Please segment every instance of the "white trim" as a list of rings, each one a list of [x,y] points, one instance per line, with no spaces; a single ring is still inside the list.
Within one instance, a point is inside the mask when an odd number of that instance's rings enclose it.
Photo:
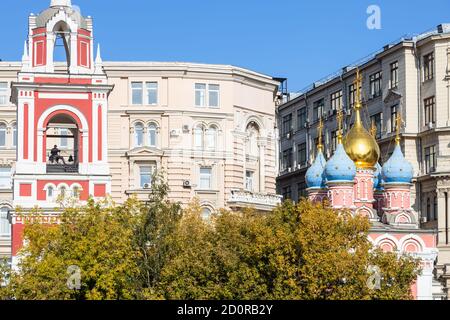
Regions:
[[[82,100],[87,100],[89,99],[89,95],[84,93],[80,94],[70,93],[40,93],[42,92],[38,93],[38,98],[43,99],[63,99]]]

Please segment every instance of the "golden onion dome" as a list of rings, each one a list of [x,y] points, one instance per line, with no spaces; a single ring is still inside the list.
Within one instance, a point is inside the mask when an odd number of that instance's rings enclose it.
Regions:
[[[355,116],[355,123],[344,139],[344,148],[349,157],[354,161],[357,168],[374,168],[380,157],[380,149],[375,139],[364,127],[361,120],[360,111],[361,106],[359,102],[357,102],[355,108],[356,115]]]

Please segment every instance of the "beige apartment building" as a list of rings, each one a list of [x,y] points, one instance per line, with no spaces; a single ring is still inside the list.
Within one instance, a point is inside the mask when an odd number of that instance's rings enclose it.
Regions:
[[[336,110],[342,108],[346,114],[345,129],[352,124],[353,105],[356,90],[353,84],[357,67],[362,71],[363,79],[362,98],[364,102],[363,117],[367,128],[376,126],[376,137],[381,149],[381,165],[389,158],[395,146],[393,139],[395,135],[395,116],[401,114],[403,121],[402,131],[403,151],[407,160],[413,164],[415,176],[412,194],[413,208],[420,214],[422,228],[437,229],[439,255],[437,269],[437,278],[443,282],[448,290],[450,273],[450,214],[449,210],[450,182],[450,25],[442,24],[432,31],[387,45],[377,53],[322,80],[294,95],[278,107],[280,135],[280,169],[277,181],[278,192],[285,197],[296,201],[306,194],[305,173],[314,158],[317,135],[318,120],[322,115],[325,125],[325,156],[330,157],[336,147],[337,128]]]
[[[274,208],[282,199],[276,195],[277,145],[275,107],[279,82],[268,76],[241,68],[225,65],[213,65],[188,63],[126,62],[103,62],[103,67],[109,82],[114,88],[108,100],[108,151],[109,165],[112,177],[111,196],[119,204],[132,195],[144,201],[148,199],[152,174],[158,170],[164,172],[170,187],[170,198],[186,205],[195,197],[199,198],[205,216],[220,208],[236,209],[243,207],[253,207],[262,211]],[[16,106],[10,102],[11,82],[15,81],[22,65],[18,62],[0,62],[0,210],[1,214],[0,233],[0,255],[8,255],[11,249],[10,228],[7,213],[12,207],[12,189],[11,174],[14,170],[17,140],[16,123]],[[62,151],[62,156],[69,156],[73,148],[65,137],[54,141]],[[64,136],[64,132],[55,133]]]

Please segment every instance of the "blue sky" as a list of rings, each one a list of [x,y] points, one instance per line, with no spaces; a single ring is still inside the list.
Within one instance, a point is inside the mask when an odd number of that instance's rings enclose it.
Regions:
[[[79,5],[84,16],[91,15],[94,19],[95,40],[101,43],[103,60],[152,61],[178,61],[231,64],[247,68],[273,76],[289,78],[289,91],[297,91],[317,80],[381,48],[386,44],[399,38],[405,34],[414,34],[430,29],[443,22],[450,22],[450,1],[446,0],[370,0],[308,1],[294,0],[173,0],[72,0],[73,4]],[[27,19],[29,12],[37,13],[49,6],[50,0],[10,0],[0,12],[0,34],[3,44],[0,50],[0,59],[7,61],[20,59],[27,32]],[[381,7],[381,30],[369,30],[366,26],[367,15],[366,10],[371,3]]]

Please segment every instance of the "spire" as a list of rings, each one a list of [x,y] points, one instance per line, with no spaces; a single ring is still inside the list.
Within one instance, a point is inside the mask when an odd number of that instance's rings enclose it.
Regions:
[[[72,6],[71,1],[72,0],[51,0],[50,8],[51,7],[70,7]]]
[[[29,71],[30,67],[30,60],[29,56],[27,40],[26,42],[25,40],[24,45],[24,49],[22,57],[22,71],[27,72],[25,71]]]
[[[318,142],[317,147],[318,153],[323,151],[322,137],[323,131],[324,126],[322,117],[320,117],[318,128]]]
[[[396,122],[396,136],[395,141],[397,146],[400,146],[401,138],[401,127],[402,121],[401,116],[402,115],[398,114],[395,120]]]
[[[96,57],[95,62],[95,74],[102,74],[103,72],[103,68],[102,70],[103,64],[102,64],[103,62],[101,57],[101,53],[100,44],[98,44]]]
[[[337,140],[338,138],[338,144],[342,144],[342,140],[343,134],[342,135],[343,119],[343,114],[342,109],[339,109],[337,113],[338,129]]]

